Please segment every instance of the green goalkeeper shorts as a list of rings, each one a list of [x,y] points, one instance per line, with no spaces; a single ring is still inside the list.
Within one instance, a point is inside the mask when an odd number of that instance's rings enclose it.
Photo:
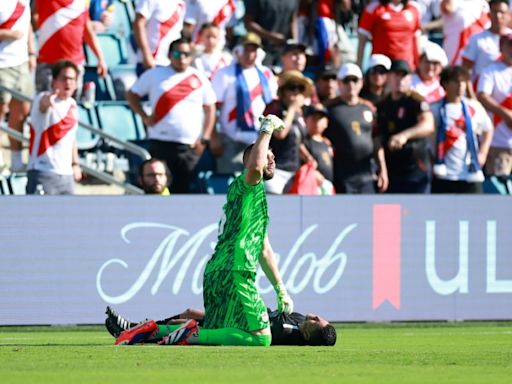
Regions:
[[[203,288],[203,296],[205,309],[204,328],[210,329],[227,328],[231,327],[250,332],[267,328],[269,325],[268,315],[264,302],[256,288],[255,281],[256,273],[247,271],[239,271],[222,270],[218,271],[214,271],[204,275]]]

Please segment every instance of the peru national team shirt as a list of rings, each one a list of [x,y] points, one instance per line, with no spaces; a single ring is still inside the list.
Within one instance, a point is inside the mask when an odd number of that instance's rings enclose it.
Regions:
[[[438,79],[433,80],[428,82],[422,81],[417,73],[414,73],[411,78],[411,89],[415,91],[424,97],[425,101],[431,104],[441,99],[445,96],[445,92]]]
[[[443,12],[442,16],[443,20],[443,47],[447,55],[450,65],[460,65],[462,61],[462,54],[464,47],[468,44],[470,37],[490,26],[489,9],[488,3],[484,0],[455,0],[455,9],[450,15]]]
[[[405,5],[381,4],[376,0],[367,6],[361,16],[358,32],[371,38],[373,46],[372,51],[373,54],[383,54],[393,59],[400,59],[407,60],[411,68],[415,68],[415,64],[417,57],[416,37],[421,34],[420,25],[420,15],[418,6],[415,1],[410,1]]]
[[[138,0],[136,8],[136,12],[144,17],[147,21],[146,28],[146,32],[150,50],[152,54],[156,65],[166,66],[170,64],[168,57],[168,52],[170,44],[181,36],[185,11],[185,2],[182,0]],[[138,61],[142,63],[142,54],[139,50],[138,55]]]
[[[230,64],[233,60],[233,59],[230,53],[225,51],[217,51],[210,54],[208,53],[203,53],[193,61],[193,66],[202,72],[211,80],[212,78],[218,70]]]
[[[131,92],[135,93],[140,96],[148,95],[151,106],[157,122],[148,129],[148,138],[157,140],[175,142],[192,145],[199,139],[203,130],[203,105],[214,105],[216,101],[215,94],[208,79],[200,72],[194,68],[190,67],[183,72],[176,72],[171,66],[157,67],[144,72],[131,88]]]
[[[444,160],[447,168],[447,175],[441,178],[449,180],[465,180],[468,175],[468,167],[471,161],[471,156],[467,145],[466,130],[466,126],[461,103],[446,103],[445,107],[446,111],[446,139],[444,144],[445,152],[445,156]],[[478,146],[478,142],[476,135],[492,130],[492,123],[486,112],[480,103],[472,99],[463,99],[468,106],[468,112],[471,117],[472,127],[475,137],[475,142]],[[432,106],[432,111],[437,129],[440,125],[442,100]]]
[[[11,0],[2,2],[0,9],[0,29],[23,32],[23,38],[14,40],[0,40],[0,68],[5,68],[20,65],[28,61],[28,54],[27,41],[30,22],[30,0]]]
[[[54,106],[49,108],[46,113],[41,113],[39,110],[40,99],[48,92],[44,92],[37,95],[33,102],[31,111],[30,134],[30,144],[29,148],[30,154],[28,169],[56,173],[62,175],[73,175],[72,158],[73,144],[76,138],[76,132],[78,125],[78,112],[76,102],[72,97],[65,100],[56,98],[54,102]]]
[[[78,65],[82,65],[85,59],[83,50],[84,36],[84,27],[88,17],[88,11],[86,0],[36,0],[37,11],[39,16],[38,25],[38,45],[39,49],[38,58],[38,62],[43,63],[52,64],[62,59],[70,60]]]
[[[512,111],[512,67],[505,65],[501,60],[486,67],[480,76],[478,83],[477,92],[482,92],[489,95],[500,105]],[[500,117],[496,115],[494,118],[495,129],[491,145],[493,147],[512,149],[512,129],[506,125]]]
[[[238,128],[236,119],[237,113],[237,97],[236,74],[235,63],[218,70],[212,80],[212,84],[217,98],[217,103],[222,104],[219,119],[221,128],[221,132],[225,134],[233,140],[249,144],[253,143],[256,139],[259,128],[259,122],[258,117],[264,112],[266,105],[263,96],[263,91],[256,67],[243,69],[242,73],[245,79],[251,94],[251,112],[254,119],[255,131],[243,131]],[[257,66],[268,80],[271,95],[274,100],[277,96],[277,90],[278,86],[277,81],[272,72],[269,68],[262,66]]]

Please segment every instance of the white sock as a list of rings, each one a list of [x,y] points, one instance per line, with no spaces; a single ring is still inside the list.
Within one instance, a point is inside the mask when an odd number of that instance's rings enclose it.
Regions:
[[[11,169],[14,170],[18,170],[23,168],[24,164],[23,165],[22,155],[22,151],[18,151],[14,150],[12,151],[11,152]]]

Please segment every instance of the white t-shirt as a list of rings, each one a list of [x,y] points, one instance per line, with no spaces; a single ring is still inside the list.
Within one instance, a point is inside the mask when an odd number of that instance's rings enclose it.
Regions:
[[[220,111],[220,131],[232,139],[244,143],[251,144],[256,140],[259,127],[258,117],[264,112],[266,106],[258,73],[256,67],[246,68],[242,72],[249,89],[254,96],[251,102],[251,108],[254,119],[255,131],[243,131],[237,127],[236,115],[237,99],[236,74],[236,64],[232,64],[217,71],[212,80],[212,84],[217,98],[217,102],[222,104]],[[262,66],[257,66],[268,80],[271,94],[273,99],[276,99],[278,85],[275,77],[269,68]]]
[[[445,105],[446,111],[446,130],[445,153],[444,161],[446,166],[447,172],[446,176],[436,176],[447,180],[466,180],[468,173],[468,167],[471,162],[471,157],[469,149],[467,145],[466,126],[461,103],[448,103]],[[488,131],[492,130],[492,122],[481,104],[476,100],[464,98],[464,101],[468,107],[468,111],[471,118],[473,132],[478,151],[478,141],[476,136]],[[441,110],[443,102],[440,101],[432,105],[432,112],[435,120],[436,130],[440,128],[441,114]]]
[[[30,0],[13,0],[9,1],[3,1],[0,10],[0,29],[6,29],[14,31],[19,31],[23,32],[23,38],[15,40],[0,40],[0,68],[5,68],[20,65],[28,61],[28,34],[30,22]]]
[[[494,33],[489,30],[485,30],[472,36],[463,52],[463,59],[473,63],[472,81],[476,81],[484,68],[498,59],[501,55],[499,44],[500,39],[500,35]],[[507,29],[507,34],[512,32],[512,30]]]
[[[212,79],[213,75],[220,69],[230,64],[233,60],[232,56],[229,52],[223,51],[217,51],[210,54],[204,52],[199,56],[195,58],[192,65],[207,76],[210,79]]]
[[[411,88],[418,93],[424,97],[426,102],[430,104],[435,102],[441,99],[445,96],[445,92],[438,79],[435,79],[429,82],[425,82],[421,79],[417,73],[413,73],[411,80]]]
[[[143,16],[147,20],[146,31],[149,47],[155,61],[155,65],[167,66],[170,62],[168,56],[168,52],[170,44],[181,36],[185,11],[185,2],[182,0],[138,0],[136,7],[136,12]],[[142,63],[142,54],[139,50],[138,55],[138,61]]]
[[[443,48],[447,55],[449,63],[453,65],[461,64],[462,60],[462,50],[467,44],[471,36],[485,29],[489,28],[490,24],[489,17],[489,8],[488,3],[484,0],[455,0],[455,9],[451,14],[442,13],[443,21]]]
[[[216,100],[211,84],[207,78],[195,68],[189,67],[183,72],[176,72],[171,66],[166,67],[157,67],[144,72],[131,88],[132,92],[140,96],[148,95],[150,104],[157,121],[155,125],[148,128],[148,138],[164,141],[169,141],[192,145],[201,137],[203,130],[203,121],[204,117],[203,106],[215,104]]]
[[[508,109],[512,109],[512,67],[508,67],[501,61],[488,65],[481,73],[478,83],[477,92],[482,92],[489,95],[499,104],[504,105],[506,102],[509,106]],[[492,147],[505,148],[512,148],[512,127],[508,127],[498,116],[494,116],[495,129],[491,145]]]
[[[78,125],[78,112],[75,100],[71,98],[64,100],[57,98],[54,101],[54,105],[48,109],[44,114],[39,111],[40,100],[48,92],[42,92],[36,96],[33,102],[30,116],[31,120],[30,125],[31,136],[30,141],[30,155],[28,169],[56,173],[62,175],[73,175],[72,164],[73,144],[76,139],[76,132]]]

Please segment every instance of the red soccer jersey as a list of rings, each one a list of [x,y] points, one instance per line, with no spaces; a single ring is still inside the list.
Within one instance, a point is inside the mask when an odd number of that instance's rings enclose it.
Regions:
[[[387,4],[383,5],[376,1],[369,4],[366,8],[361,16],[359,27],[359,32],[366,35],[372,39],[373,48],[372,53],[384,54],[392,59],[400,59],[408,61],[412,69],[416,68],[417,57],[416,36],[421,33],[420,26],[420,16],[418,5],[413,1],[409,1],[405,6],[399,5]]]

